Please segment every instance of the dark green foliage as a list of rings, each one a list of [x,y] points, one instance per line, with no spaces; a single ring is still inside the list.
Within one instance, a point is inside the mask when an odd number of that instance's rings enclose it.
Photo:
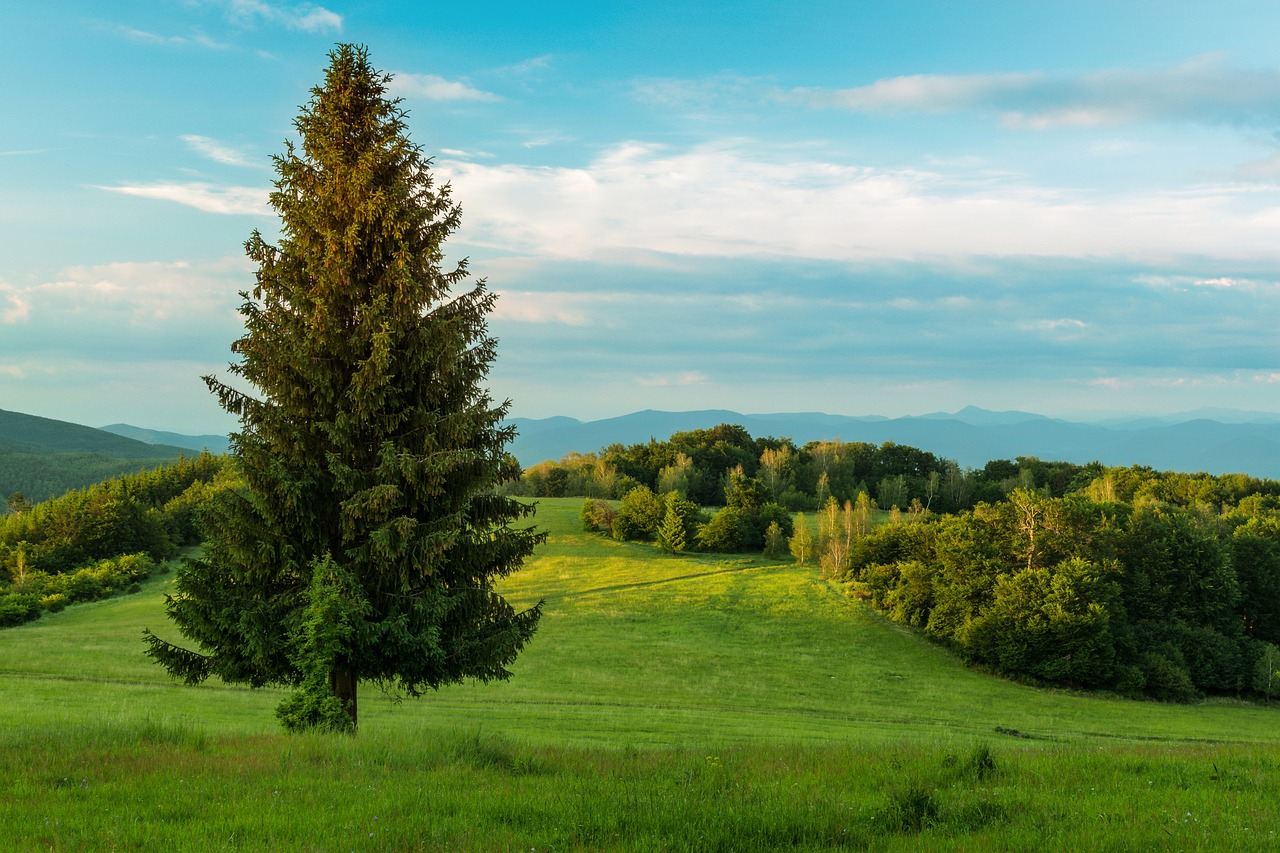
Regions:
[[[0,593],[0,627],[7,627],[19,625],[38,618],[41,614],[42,610],[39,596],[31,593],[14,592]]]
[[[1240,606],[1243,618],[1243,629],[1247,635],[1269,643],[1280,643],[1280,525],[1277,520],[1254,517],[1235,530],[1230,541],[1231,561],[1240,590]]]
[[[998,576],[992,601],[955,634],[955,639],[969,658],[1003,672],[1027,674],[1046,682],[1094,687],[1106,686],[1111,683],[1116,654],[1109,624],[1120,598],[1118,585],[1098,565],[1076,558],[1049,569],[1033,568]]]
[[[735,507],[726,507],[717,513],[698,530],[697,539],[701,550],[720,553],[734,553],[750,547],[756,528],[756,521],[743,510]]]
[[[149,654],[188,683],[216,675],[229,682],[300,687],[280,712],[292,724],[331,725],[333,703],[320,700],[323,666],[329,691],[355,723],[357,684],[370,679],[413,696],[465,678],[500,679],[537,627],[540,605],[518,614],[494,589],[495,581],[517,570],[543,536],[517,523],[534,509],[495,491],[521,473],[504,449],[514,432],[502,424],[508,404],[494,405],[483,385],[497,349],[485,326],[495,298],[481,282],[467,289],[465,264],[443,268],[443,240],[458,227],[461,215],[446,186],[436,186],[426,157],[407,139],[404,112],[387,95],[388,78],[371,67],[364,49],[343,45],[333,51],[326,77],[294,124],[301,140],[274,160],[278,176],[270,202],[281,218],[281,242],[270,246],[255,232],[245,249],[258,268],[253,290],[242,294],[246,332],[232,347],[241,359],[230,368],[248,394],[211,376],[206,380],[224,408],[242,420],[232,441],[245,486],[219,492],[204,515],[205,553],[181,570],[168,613],[196,648],[184,649],[148,633]],[[333,633],[317,632],[324,618],[340,620]]]
[[[656,537],[666,511],[666,505],[648,486],[638,486],[623,496],[620,506],[612,522],[612,535],[619,540],[648,540]]]
[[[278,707],[277,716],[286,730],[295,731],[310,729],[354,733],[356,720],[355,709],[349,707],[336,695],[331,681],[341,659],[370,608],[356,579],[326,555],[311,565],[311,582],[306,595],[306,604],[298,615],[289,639],[292,655],[301,674],[298,690]],[[356,701],[353,694],[347,701]]]
[[[766,529],[772,524],[777,524],[785,541],[793,534],[794,524],[792,513],[784,507],[776,503],[766,503],[758,510],[759,523]]]
[[[995,671],[1045,682],[1186,701],[1205,693],[1236,694],[1257,691],[1258,640],[1278,630],[1276,604],[1268,597],[1276,583],[1276,510],[1259,502],[1222,514],[1146,501],[1137,508],[1112,501],[1092,501],[1081,495],[1053,498],[1017,487],[1001,503],[979,505],[972,512],[915,523],[882,526],[854,544],[851,572],[872,604],[897,621],[916,627],[957,649],[965,658]]]
[[[664,496],[665,513],[658,532],[659,544],[666,550],[675,552],[692,549],[699,529],[707,520],[700,507],[692,501],[680,497],[679,493],[672,491]]]

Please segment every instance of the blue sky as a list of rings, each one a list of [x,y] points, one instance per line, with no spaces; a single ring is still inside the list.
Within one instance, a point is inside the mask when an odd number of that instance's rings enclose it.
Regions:
[[[51,0],[0,9],[0,408],[97,425],[120,421],[193,433],[232,427],[198,378],[224,368],[240,328],[237,293],[253,280],[241,246],[253,229],[275,232],[266,201],[271,165],[336,42],[364,43],[409,111],[409,128],[463,204],[463,225],[448,247],[502,295],[489,327],[501,341],[491,389],[521,416],[607,417],[645,408],[902,415],[975,406],[1079,417],[1108,413],[1168,413],[1211,407],[1280,411],[1280,8],[1271,3],[757,2],[452,4],[195,0],[100,3]]]

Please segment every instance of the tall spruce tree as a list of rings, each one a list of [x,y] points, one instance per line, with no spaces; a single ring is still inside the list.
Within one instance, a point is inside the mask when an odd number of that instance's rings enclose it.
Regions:
[[[301,142],[274,160],[278,175],[270,201],[281,219],[281,238],[273,247],[255,231],[245,249],[258,266],[255,287],[242,294],[246,333],[231,346],[240,359],[229,368],[245,390],[205,376],[222,406],[242,421],[232,443],[246,486],[222,494],[206,515],[206,548],[180,572],[167,612],[196,650],[181,648],[147,632],[148,654],[190,684],[215,676],[229,682],[297,687],[277,712],[286,727],[356,728],[358,682],[371,681],[412,696],[465,678],[500,679],[537,627],[542,604],[517,613],[494,589],[494,582],[518,569],[544,535],[519,522],[532,508],[494,493],[494,487],[521,474],[504,447],[515,431],[501,424],[510,402],[496,406],[482,384],[496,353],[485,322],[495,299],[481,281],[466,289],[466,261],[445,270],[441,245],[461,220],[448,185],[435,185],[428,160],[407,137],[404,111],[387,94],[388,76],[371,68],[366,49],[344,44],[333,51],[324,81],[294,123]]]

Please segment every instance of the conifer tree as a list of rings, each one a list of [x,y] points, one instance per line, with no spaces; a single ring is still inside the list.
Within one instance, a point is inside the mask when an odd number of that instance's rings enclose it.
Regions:
[[[662,550],[669,553],[678,553],[684,551],[686,546],[686,534],[684,521],[672,505],[671,501],[667,501],[667,506],[663,520],[657,531],[657,541]],[[668,495],[676,495],[677,493],[671,491]]]
[[[373,69],[364,48],[344,45],[333,50],[325,78],[294,123],[300,140],[274,159],[277,175],[270,202],[280,217],[281,237],[275,246],[254,231],[245,249],[258,266],[254,288],[242,293],[246,333],[231,346],[240,359],[229,367],[238,385],[204,377],[223,407],[242,421],[231,440],[246,486],[225,492],[206,513],[204,554],[188,562],[168,603],[168,613],[195,649],[182,648],[147,632],[148,654],[191,684],[212,676],[253,686],[284,685],[299,689],[276,713],[287,727],[356,728],[358,683],[371,681],[412,696],[466,678],[501,679],[538,624],[542,604],[517,613],[494,589],[494,582],[518,569],[544,535],[517,523],[533,509],[494,492],[496,485],[519,477],[519,465],[503,451],[515,432],[502,424],[510,402],[495,405],[483,384],[496,350],[485,324],[495,298],[481,281],[467,288],[466,261],[446,269],[441,245],[461,220],[448,186],[435,184],[428,159],[407,137],[404,111],[386,93],[390,77]]]

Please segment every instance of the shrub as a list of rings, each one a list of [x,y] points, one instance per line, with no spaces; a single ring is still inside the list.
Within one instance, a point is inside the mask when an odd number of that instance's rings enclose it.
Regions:
[[[702,550],[721,553],[734,553],[743,549],[747,538],[747,515],[743,510],[733,507],[726,507],[717,513],[698,530],[697,537]]]
[[[613,536],[619,540],[650,539],[655,537],[666,511],[666,504],[646,486],[638,486],[626,494],[622,499],[620,507],[612,523]]]
[[[68,602],[66,595],[62,593],[54,593],[41,597],[40,602],[41,607],[46,611],[52,613],[59,612],[65,608]]]
[[[778,523],[775,521],[770,523],[765,533],[764,556],[770,559],[781,559],[787,556],[789,552],[787,539]]]
[[[599,532],[612,533],[614,520],[616,513],[607,501],[595,498],[587,498],[584,502],[580,515],[584,531],[589,532]]]
[[[40,597],[34,594],[24,593],[9,593],[0,596],[0,627],[16,626],[35,619],[41,615]]]

